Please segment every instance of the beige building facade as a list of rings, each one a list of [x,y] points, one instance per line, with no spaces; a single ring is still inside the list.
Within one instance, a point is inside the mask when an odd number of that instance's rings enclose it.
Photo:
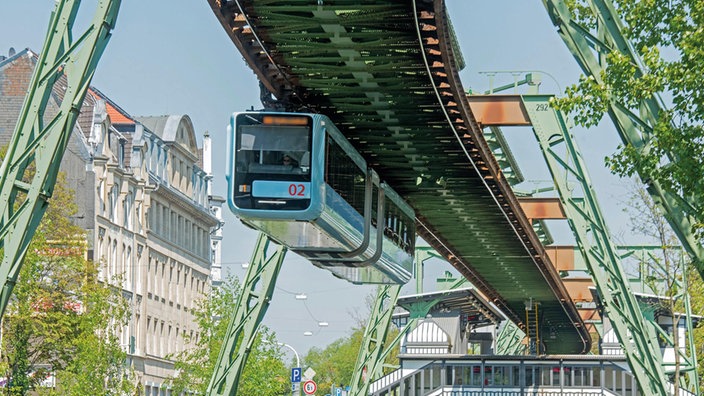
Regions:
[[[131,310],[129,322],[119,330],[120,341],[137,376],[145,395],[169,395],[168,378],[174,374],[171,356],[187,347],[186,340],[201,337],[192,310],[198,300],[208,295],[212,286],[220,283],[220,266],[213,267],[213,260],[220,257],[222,198],[210,196],[211,170],[210,137],[203,136],[203,150],[198,145],[198,137],[191,119],[186,115],[134,118],[94,87],[86,97],[62,163],[62,168],[76,194],[79,213],[75,221],[87,231],[90,258],[100,262],[100,279],[121,288]],[[8,141],[20,110],[24,91],[18,86],[27,83],[37,55],[26,49],[0,62],[0,145]]]

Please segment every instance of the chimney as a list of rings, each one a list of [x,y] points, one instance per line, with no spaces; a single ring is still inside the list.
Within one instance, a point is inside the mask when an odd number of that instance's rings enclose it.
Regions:
[[[204,132],[203,145],[203,170],[209,178],[209,180],[212,180],[212,145],[211,138],[208,131]],[[211,186],[213,182],[209,181],[207,187],[207,192],[208,196],[212,196]]]

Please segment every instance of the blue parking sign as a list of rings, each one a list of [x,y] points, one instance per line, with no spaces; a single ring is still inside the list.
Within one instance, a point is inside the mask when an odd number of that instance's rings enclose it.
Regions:
[[[335,390],[335,396],[342,396],[342,388],[338,387],[336,387]]]
[[[300,383],[301,381],[302,372],[300,367],[293,367],[291,371],[291,382],[294,383]]]

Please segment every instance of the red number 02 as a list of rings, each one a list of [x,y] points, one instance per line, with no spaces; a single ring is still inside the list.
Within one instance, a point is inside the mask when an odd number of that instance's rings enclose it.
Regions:
[[[288,190],[290,196],[305,196],[304,191],[305,193],[305,186],[302,184],[297,184],[299,185],[294,184],[290,184]]]

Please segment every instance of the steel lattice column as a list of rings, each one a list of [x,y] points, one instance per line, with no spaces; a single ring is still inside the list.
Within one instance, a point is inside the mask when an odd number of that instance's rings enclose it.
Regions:
[[[392,314],[401,289],[402,285],[385,285],[379,287],[375,305],[372,310],[369,322],[366,328],[351,383],[350,395],[357,396],[366,396],[372,379],[376,379],[382,373],[383,361],[381,358],[384,347],[384,341],[387,336]]]
[[[542,0],[561,37],[585,73],[595,79],[598,84],[604,84],[603,75],[606,56],[612,52],[620,52],[642,69],[643,62],[623,33],[623,25],[611,0],[590,0],[589,3],[596,18],[595,29],[583,25],[573,19],[568,7],[563,0]],[[659,95],[648,99],[643,99],[635,111],[622,103],[610,101],[608,112],[624,144],[630,145],[642,153],[649,146],[651,131],[661,111],[666,109]],[[687,251],[691,255],[700,274],[704,275],[704,249],[698,242],[692,231],[692,226],[697,221],[687,214],[688,198],[666,190],[659,182],[641,177],[642,180],[647,180],[648,190],[655,203],[663,209],[669,223]],[[677,153],[669,153],[668,158],[672,160],[677,158]]]
[[[257,330],[265,315],[272,297],[276,283],[287,249],[279,245],[274,253],[267,257],[270,240],[266,234],[260,233],[253,252],[241,292],[238,298],[234,315],[230,323],[209,385],[206,394],[211,395],[236,395],[240,378],[255,339]]]
[[[522,96],[523,106],[530,121],[566,212],[571,227],[574,231],[578,247],[583,255],[602,300],[606,313],[613,325],[632,371],[645,395],[668,395],[666,377],[662,367],[661,355],[653,326],[645,320],[637,301],[630,288],[628,280],[602,214],[580,153],[575,144],[560,113],[550,107],[550,96]],[[577,198],[576,191],[583,195]]]
[[[28,246],[46,210],[52,195],[61,160],[98,62],[108,42],[119,11],[120,0],[99,0],[94,18],[84,33],[74,40],[72,29],[80,4],[79,0],[59,0],[52,15],[43,50],[40,55],[16,127],[0,172],[0,210],[2,214],[0,236],[4,250],[0,271],[2,290],[0,294],[0,314],[4,313]],[[44,114],[55,84],[60,79],[65,80],[66,88],[57,113],[45,124]]]

